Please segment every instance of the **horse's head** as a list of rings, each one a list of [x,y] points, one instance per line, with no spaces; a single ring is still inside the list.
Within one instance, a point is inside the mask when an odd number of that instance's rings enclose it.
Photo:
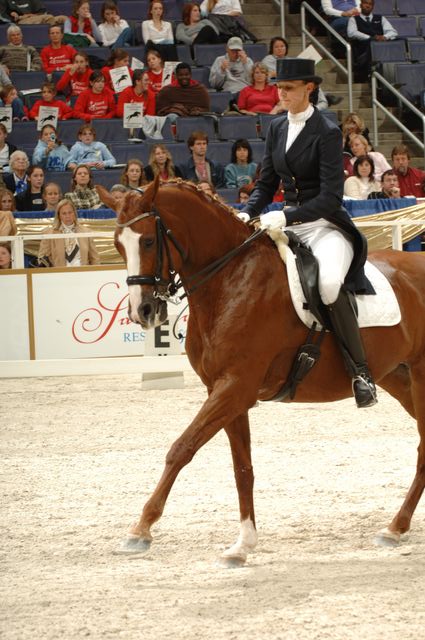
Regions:
[[[159,184],[158,177],[142,194],[136,191],[129,191],[121,205],[117,207],[108,192],[100,186],[96,187],[102,200],[111,208],[117,211],[117,223],[114,240],[115,246],[127,265],[129,294],[129,318],[146,329],[160,325],[167,320],[167,301],[175,296],[177,290],[175,279],[184,259],[185,253],[173,236],[172,230],[168,229],[155,205]]]

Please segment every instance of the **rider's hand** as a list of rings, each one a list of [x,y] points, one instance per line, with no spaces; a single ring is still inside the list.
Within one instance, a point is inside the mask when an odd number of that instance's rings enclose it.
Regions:
[[[264,214],[260,216],[260,229],[273,230],[282,228],[286,226],[286,218],[284,212],[281,210],[274,210]]]
[[[250,217],[246,212],[242,212],[242,211],[238,213],[237,216],[240,220],[246,223],[247,223],[250,221]]]

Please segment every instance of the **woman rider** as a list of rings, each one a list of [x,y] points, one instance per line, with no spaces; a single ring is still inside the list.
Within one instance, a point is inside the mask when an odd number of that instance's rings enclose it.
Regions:
[[[356,316],[348,292],[373,294],[374,290],[364,274],[364,265],[367,253],[367,242],[342,206],[343,182],[342,137],[338,127],[319,113],[310,103],[311,95],[323,79],[315,75],[314,61],[298,58],[285,58],[277,61],[277,81],[280,97],[289,115],[274,119],[271,123],[267,138],[261,173],[249,200],[240,217],[246,221],[251,217],[257,216],[272,199],[282,179],[287,207],[282,211],[272,211],[261,216],[260,226],[267,229],[288,228],[294,230],[300,239],[309,245],[319,264],[319,290],[343,356],[346,367],[352,379],[353,392],[358,407],[368,407],[376,403],[376,390],[367,363]]]

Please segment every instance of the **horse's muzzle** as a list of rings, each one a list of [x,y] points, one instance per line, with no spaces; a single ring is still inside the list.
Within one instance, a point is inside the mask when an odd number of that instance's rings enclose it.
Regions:
[[[136,318],[133,317],[134,313],[130,312],[130,318],[141,325],[143,329],[150,329],[162,324],[167,320],[168,314],[166,302],[150,295],[143,297],[142,301],[137,310]]]

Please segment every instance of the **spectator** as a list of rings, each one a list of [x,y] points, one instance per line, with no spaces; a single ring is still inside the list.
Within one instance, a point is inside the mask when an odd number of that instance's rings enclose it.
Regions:
[[[86,0],[74,0],[71,16],[65,20],[64,29],[65,34],[80,35],[86,38],[89,46],[95,46],[99,43],[102,43],[102,35],[96,23],[91,15],[89,2]]]
[[[328,19],[330,24],[342,37],[347,38],[347,27],[349,18],[360,15],[360,0],[322,0],[322,8]]]
[[[137,190],[142,191],[141,187],[147,182],[144,171],[143,163],[138,159],[133,158],[128,161],[125,167],[121,176],[121,183],[125,186],[130,190]]]
[[[77,165],[71,161],[71,156],[69,150],[61,141],[57,135],[56,129],[51,125],[45,125],[41,128],[39,139],[33,153],[32,160],[32,165],[41,167],[46,171],[64,171],[68,169],[74,169]]]
[[[249,115],[257,115],[257,113],[266,113],[275,114],[282,113],[284,109],[280,101],[276,84],[269,84],[268,79],[268,68],[262,62],[258,62],[253,65],[251,73],[251,85],[246,87],[240,91],[237,102],[237,105],[240,112]]]
[[[354,81],[357,82],[366,82],[370,78],[372,61],[370,44],[371,40],[382,41],[392,40],[397,38],[397,32],[386,18],[380,15],[373,15],[374,4],[374,0],[361,0],[360,4],[361,14],[350,18],[348,22],[347,33],[348,37],[352,40]]]
[[[17,195],[26,190],[28,177],[27,174],[27,170],[29,166],[29,160],[25,152],[18,150],[10,154],[9,165],[10,173],[3,176],[4,183],[7,189],[9,189],[13,195]]]
[[[116,109],[114,95],[110,90],[105,87],[105,79],[101,71],[94,71],[90,76],[89,82],[90,88],[81,92],[76,101],[74,108],[74,117],[82,119],[89,122],[93,119],[109,119],[115,117],[116,113]]]
[[[66,104],[63,100],[55,100],[56,90],[55,84],[51,82],[43,82],[41,89],[42,99],[35,102],[29,113],[30,118],[38,121],[40,107],[51,107],[58,108],[58,120],[66,120],[73,117],[73,111],[70,106]]]
[[[196,116],[206,112],[210,111],[210,98],[207,90],[203,85],[196,81],[192,80],[190,64],[184,63],[179,63],[175,70],[176,81],[171,84],[166,86],[157,94],[156,101],[156,105],[157,115],[164,116],[171,114],[178,116]]]
[[[150,83],[150,87],[155,94],[161,90],[162,86],[163,79],[164,61],[160,52],[156,50],[152,49],[147,52],[146,58],[146,62],[148,69],[148,74]]]
[[[253,180],[256,174],[257,164],[252,161],[252,148],[247,139],[238,139],[233,143],[231,153],[231,162],[225,166],[225,182],[227,188],[238,188],[244,185],[250,184]]]
[[[0,63],[5,67],[7,72],[12,71],[36,71],[41,70],[42,64],[40,56],[34,46],[23,44],[23,34],[21,28],[16,25],[10,25],[7,30],[7,38],[8,44],[0,47]]]
[[[351,154],[350,145],[350,138],[351,134],[359,134],[365,137],[368,143],[370,144],[369,131],[365,124],[363,120],[358,114],[352,112],[347,114],[342,123],[340,127],[341,128],[344,144],[343,151]]]
[[[148,12],[148,20],[142,21],[142,35],[145,45],[154,44],[174,44],[174,39],[173,32],[171,23],[163,20],[164,14],[164,6],[161,0],[151,0]]]
[[[9,85],[11,85],[11,81],[5,67],[0,64],[0,90],[5,87]]]
[[[381,190],[372,192],[368,195],[368,199],[396,198],[400,198],[400,191],[397,173],[396,173],[394,169],[391,169],[384,172],[382,176]]]
[[[373,160],[375,169],[374,174],[376,180],[380,181],[383,172],[391,168],[385,157],[382,153],[375,151],[371,151],[371,146],[366,139],[366,138],[358,134],[351,134],[350,139],[350,147],[353,157],[349,160],[353,166],[356,158],[366,155],[370,156]]]
[[[54,16],[47,13],[40,0],[0,0],[0,17],[3,22],[14,22],[18,24],[54,24],[58,22],[64,22],[67,16]]]
[[[151,147],[149,158],[149,163],[145,169],[145,175],[148,182],[153,181],[159,173],[161,180],[166,181],[178,177],[183,177],[178,167],[175,166],[170,152],[164,144],[156,144]]]
[[[65,71],[71,67],[73,58],[77,52],[71,45],[63,43],[64,32],[63,31],[63,25],[58,24],[50,25],[48,33],[50,42],[51,43],[42,49],[40,54],[43,68],[46,73],[50,74],[56,71]]]
[[[75,165],[79,165],[83,164],[92,169],[100,169],[111,168],[116,164],[116,160],[104,143],[96,141],[96,132],[93,126],[86,124],[81,126],[78,132],[78,141],[70,148],[70,157],[69,162]]]
[[[30,166],[27,173],[28,178],[26,190],[16,196],[16,207],[18,211],[43,211],[44,209],[43,193],[44,177],[44,170],[40,167]]]
[[[55,211],[57,206],[59,202],[62,198],[62,191],[60,187],[56,182],[50,182],[45,185],[43,193],[43,200],[45,207],[45,211]]]
[[[91,231],[88,227],[79,224],[76,208],[73,203],[68,199],[62,199],[57,206],[53,224],[43,230],[43,233],[61,234],[62,238],[54,239],[45,239],[41,241],[38,255],[40,260],[45,258],[52,267],[77,267],[79,266],[100,264],[100,259],[93,238],[84,237],[76,238],[66,238],[67,234]]]
[[[250,196],[255,185],[255,184],[256,183],[252,182],[251,183],[244,185],[241,186],[238,190],[238,203],[243,204],[244,204],[248,203]]]
[[[139,103],[143,105],[143,115],[155,115],[155,94],[150,87],[149,75],[146,70],[140,69],[136,69],[133,74],[132,82],[132,86],[126,88],[119,94],[117,108],[117,116],[123,117],[124,111],[124,105],[127,103]]]
[[[354,163],[354,175],[347,178],[344,184],[344,197],[359,200],[366,200],[371,192],[377,191],[380,187],[380,183],[374,179],[374,163],[372,158],[367,155],[357,157]]]
[[[96,209],[101,207],[102,203],[93,183],[91,171],[89,167],[83,164],[77,167],[73,172],[70,192],[65,193],[64,198],[68,198],[74,204],[76,209]]]
[[[198,189],[211,197],[217,197],[217,193],[216,190],[212,184],[207,180],[201,180],[196,185]]]
[[[121,49],[115,48],[111,53],[106,66],[102,67],[102,73],[105,79],[106,86],[111,92],[116,93],[120,93],[120,90],[115,91],[110,73],[111,69],[114,69],[122,67],[126,67],[128,69],[131,79],[133,75],[133,70],[129,66],[129,55],[125,49]]]
[[[16,205],[14,195],[7,189],[3,187],[0,191],[0,236],[12,236],[17,234],[17,227],[13,212],[16,211]]]
[[[194,131],[187,140],[187,144],[191,154],[190,159],[184,164],[180,168],[183,178],[196,183],[202,180],[206,180],[214,185],[215,188],[225,188],[224,170],[222,165],[207,159],[208,135],[202,131]]]
[[[201,17],[199,5],[191,2],[183,4],[182,17],[182,22],[177,25],[176,32],[176,41],[189,45],[202,44],[215,44],[221,42],[218,29],[210,20]]]
[[[59,80],[56,85],[57,89],[62,93],[69,96],[79,96],[84,91],[90,88],[89,82],[91,74],[93,73],[89,65],[89,58],[85,52],[78,52],[73,56],[71,66],[65,71]]]
[[[200,6],[201,14],[204,16],[211,14],[225,15],[235,17],[242,15],[242,9],[239,0],[203,0]]]
[[[129,191],[128,190],[123,184],[116,184],[111,187],[110,192],[115,202],[115,206],[118,208],[121,206],[125,198],[125,194]]]
[[[1,242],[0,245],[0,269],[12,269],[12,258],[10,244]]]
[[[18,97],[18,93],[16,88],[13,84],[9,84],[3,88],[0,92],[0,106],[12,106],[12,115],[13,121],[28,121],[27,109],[24,105],[22,99]]]
[[[111,0],[107,0],[103,4],[101,10],[101,15],[102,21],[99,25],[99,30],[101,34],[103,46],[108,46],[112,49],[128,46],[132,46],[136,44],[134,34],[127,21],[120,17],[118,6]]]
[[[250,84],[253,61],[247,55],[243,48],[242,40],[238,37],[231,37],[228,41],[226,47],[226,54],[216,58],[211,68],[209,78],[210,86],[215,89],[229,91],[233,93],[237,93]]]
[[[425,198],[425,173],[423,170],[409,166],[411,156],[409,148],[404,143],[396,146],[392,149],[391,156],[394,169],[397,175],[400,189],[400,194],[402,197],[410,195],[419,198]]]
[[[11,154],[17,149],[16,146],[8,142],[7,141],[7,130],[4,124],[0,122],[0,164],[1,170],[5,167],[9,165],[9,159]]]

